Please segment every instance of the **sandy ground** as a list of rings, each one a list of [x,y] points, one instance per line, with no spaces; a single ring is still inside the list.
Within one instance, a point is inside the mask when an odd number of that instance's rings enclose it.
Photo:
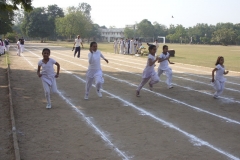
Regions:
[[[167,89],[166,84],[162,82],[154,86],[154,91],[142,90],[140,99],[135,96],[136,85],[140,84],[142,71],[146,63],[146,59],[129,56],[108,54],[104,56],[110,60],[109,64],[102,62],[102,66],[105,76],[104,92],[102,98],[98,98],[93,87],[91,90],[89,100],[84,100],[85,75],[87,64],[87,51],[82,51],[81,58],[73,58],[73,52],[66,48],[37,44],[27,44],[26,49],[22,57],[16,56],[16,51],[12,48],[11,56],[12,64],[11,78],[13,89],[13,96],[21,159],[28,160],[40,160],[45,159],[52,160],[59,159],[63,160],[68,159],[72,160],[113,159],[155,160],[176,159],[205,159],[214,160],[240,158],[240,99],[239,73],[231,73],[227,78],[230,83],[226,83],[226,89],[221,99],[213,99],[211,95],[205,94],[213,92],[210,82],[209,69],[196,67],[177,64],[171,67],[178,72],[174,72],[173,82],[177,84],[172,90]],[[58,88],[65,99],[58,95],[52,95],[52,109],[48,110],[44,107],[46,103],[40,79],[37,77],[35,69],[41,55],[41,50],[41,49],[48,46],[51,50],[51,57],[59,62],[62,68],[60,76],[57,80]],[[164,75],[161,80],[166,80]],[[72,103],[66,103],[66,99]],[[71,105],[76,106],[74,110]]]
[[[0,144],[0,159],[3,160],[13,160],[14,158],[12,137],[11,130],[11,125],[9,109],[8,89],[7,71],[7,67],[5,64],[5,56],[1,56],[0,59],[0,129],[0,139],[1,137]]]

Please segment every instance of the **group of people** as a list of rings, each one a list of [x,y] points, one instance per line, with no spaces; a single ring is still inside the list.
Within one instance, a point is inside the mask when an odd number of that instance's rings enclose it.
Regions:
[[[9,39],[5,39],[4,42],[1,38],[0,41],[0,56],[6,53],[5,52],[5,51],[9,51],[10,45]]]
[[[152,90],[154,85],[160,81],[160,77],[164,72],[167,78],[166,82],[169,89],[173,88],[172,83],[172,70],[169,66],[169,64],[175,64],[170,61],[170,55],[168,52],[168,46],[166,45],[163,46],[163,51],[160,56],[156,56],[157,49],[157,45],[149,45],[149,53],[146,66],[143,72],[142,76],[142,80],[136,90],[136,96],[139,97],[140,95],[140,91],[145,84],[149,81],[149,89]],[[51,108],[51,104],[50,95],[51,91],[53,92],[57,92],[57,88],[56,79],[59,77],[60,65],[59,63],[49,57],[50,55],[50,49],[46,48],[42,50],[43,59],[39,61],[37,73],[39,77],[41,77],[44,90],[47,101],[47,105],[46,108]],[[110,63],[97,48],[97,42],[91,42],[88,57],[88,69],[86,73],[86,79],[85,94],[84,99],[88,101],[90,88],[92,87],[93,81],[95,81],[96,92],[99,97],[102,97],[101,89],[104,82],[103,73],[101,67],[101,58],[107,62],[105,63]],[[228,71],[225,71],[223,63],[224,63],[224,59],[221,55],[217,60],[216,65],[212,72],[212,80],[213,86],[216,91],[213,96],[214,98],[218,98],[222,93],[224,89],[224,85],[226,80],[224,77],[225,74],[228,74]],[[154,68],[156,62],[160,63],[157,72],[156,72]],[[57,73],[54,72],[53,65],[57,65]],[[42,71],[40,73],[41,67]],[[216,71],[216,76],[214,75]]]
[[[24,38],[20,38],[17,42],[17,55],[20,56],[21,56],[21,52],[22,54],[24,50],[24,44],[25,42]]]
[[[113,43],[114,51],[115,54],[137,54],[135,55],[143,54],[141,53],[142,49],[146,49],[143,46],[142,41],[140,39],[136,39],[132,38],[133,39],[127,39],[121,38],[120,40],[116,39],[115,39]],[[157,40],[154,40],[156,41],[151,44],[147,43],[149,45],[155,45],[158,50],[159,45]]]

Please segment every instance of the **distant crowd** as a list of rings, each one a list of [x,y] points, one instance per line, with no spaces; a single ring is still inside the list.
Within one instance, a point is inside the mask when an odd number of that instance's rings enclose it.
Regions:
[[[143,51],[145,48],[143,45],[141,40],[139,39],[126,39],[122,38],[120,39],[115,39],[113,43],[114,50],[115,54],[130,54],[143,55]],[[156,40],[151,44],[147,43],[148,46],[153,45],[155,45],[157,49],[159,48],[159,44],[157,40]]]

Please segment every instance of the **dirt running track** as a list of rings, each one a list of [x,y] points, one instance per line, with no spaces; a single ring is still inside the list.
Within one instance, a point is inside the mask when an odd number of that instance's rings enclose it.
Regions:
[[[141,97],[135,97],[136,85],[140,84],[142,71],[146,63],[146,59],[129,56],[103,53],[105,57],[109,59],[109,65],[102,61],[102,66],[105,81],[103,94],[103,98],[98,98],[95,92],[95,88],[91,89],[89,100],[84,100],[85,75],[87,65],[87,51],[81,51],[81,59],[73,58],[73,53],[69,49],[39,44],[27,44],[22,57],[16,56],[16,51],[12,47],[10,55],[12,65],[11,78],[13,90],[13,100],[15,112],[21,158],[25,160],[91,160],[95,159],[104,160],[130,159],[137,160],[211,160],[240,159],[240,82],[239,73],[231,73],[226,77],[230,83],[226,83],[226,89],[221,99],[213,99],[211,95],[213,90],[210,84],[211,69],[194,66],[179,64],[172,65],[174,88],[169,91],[165,83],[161,82],[154,86],[154,91],[149,91],[147,84],[145,90],[141,90]],[[41,55],[41,49],[48,46],[51,50],[51,57],[58,61],[62,67],[60,76],[57,80],[59,94],[52,95],[52,109],[48,110],[44,107],[46,103],[41,82],[36,73],[37,64]],[[164,75],[161,80],[165,80]]]

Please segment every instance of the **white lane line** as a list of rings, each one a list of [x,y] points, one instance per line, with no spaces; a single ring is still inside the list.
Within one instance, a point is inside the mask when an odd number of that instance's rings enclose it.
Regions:
[[[175,72],[184,74],[193,76],[198,77],[199,77],[211,80],[211,78],[209,77],[197,75],[195,74],[187,73],[179,71],[173,70]],[[133,64],[141,66],[144,66],[144,64],[140,63],[138,63],[127,61],[122,60],[113,58],[107,58],[111,60],[111,59],[114,60],[127,63]],[[237,85],[239,85],[240,87],[240,84],[228,81],[225,82],[227,83]],[[209,74],[210,74],[210,72],[206,72]],[[182,68],[180,67],[176,66],[179,68]]]
[[[149,112],[121,98],[120,97],[113,94],[105,90],[102,90],[102,92],[107,94],[115,98],[140,112],[140,113],[144,113],[142,114],[146,115],[159,122],[163,125],[173,129],[181,133],[190,139],[190,143],[191,142],[199,146],[206,146],[216,151],[217,152],[222,154],[234,160],[240,160],[238,157],[236,157],[233,155],[214,146],[206,141],[203,140],[199,138],[194,135],[187,132],[183,130],[182,130],[174,125],[158,117],[157,117]],[[72,75],[82,82],[86,83],[86,81],[80,77],[76,75],[71,72],[66,70],[67,72],[68,73]],[[29,51],[32,53],[34,52]],[[35,52],[34,54],[36,55]],[[70,61],[69,62],[70,64]]]
[[[240,122],[237,121],[220,115],[213,113],[203,109],[199,108],[195,106],[193,106],[184,102],[167,96],[153,91],[151,91],[148,89],[143,88],[143,90],[150,92],[156,95],[170,100],[188,107],[204,113],[206,113],[215,117],[225,120],[227,122],[228,122],[240,125]],[[118,79],[120,78],[113,77],[109,75],[105,74],[103,75],[106,76],[107,76],[112,79],[116,81],[123,82],[131,86],[137,87],[138,86],[134,84],[129,82],[129,81]],[[84,66],[67,60],[62,58],[60,58],[56,56],[53,56],[59,59],[75,65],[86,69],[88,68]],[[35,55],[36,55],[36,54],[30,51],[28,52],[30,52]]]
[[[212,96],[212,94],[208,92],[205,92],[193,89],[191,87],[187,87],[179,85],[175,83],[172,83],[173,85],[184,88],[188,90],[190,90],[205,94]],[[102,66],[103,66],[114,69],[128,73],[134,74],[138,76],[142,76],[139,74],[133,73],[128,71],[122,70],[117,68],[111,67],[107,65],[102,64]],[[240,103],[240,101],[234,100],[233,98],[229,98],[220,96],[220,98],[225,99],[229,102],[231,102]],[[54,53],[55,53],[68,57],[72,58],[74,57],[70,56],[56,52],[52,51]],[[187,79],[187,80],[195,82],[196,81],[190,80],[192,79]],[[82,59],[79,60],[87,61],[88,60]],[[187,78],[181,77],[178,78],[182,78],[186,79]],[[40,50],[34,49],[35,50],[39,51]],[[203,83],[201,82],[197,81],[200,83]],[[211,86],[210,83],[209,85]]]
[[[209,67],[194,65],[190,64],[178,63],[177,61],[177,64],[179,64],[187,66],[202,67],[212,70],[213,69]],[[102,52],[105,53],[112,55],[114,57],[123,57],[123,59],[125,59],[129,60],[129,58],[127,58],[121,55],[117,54],[118,55],[107,52]],[[136,59],[136,58],[140,58],[142,57],[138,57],[133,56],[132,55],[132,60],[141,62],[145,62],[141,60],[140,59]],[[229,72],[240,74],[240,72],[234,71],[229,70],[231,71]],[[185,68],[188,69],[192,69],[190,68]],[[199,71],[203,71],[201,70],[196,70]],[[180,67],[182,66],[178,66],[176,67]],[[135,58],[134,60],[133,57]],[[208,73],[210,72],[205,72]],[[237,77],[232,77],[235,78]]]
[[[81,111],[73,104],[72,105],[71,101],[64,96],[63,95],[62,93],[58,91],[59,96],[68,104],[75,110],[73,111],[75,111],[88,123],[90,127],[92,127],[95,131],[105,142],[108,146],[112,147],[113,150],[121,157],[122,157],[123,160],[129,160],[130,157],[128,156],[122,151],[115,146],[109,139],[105,133],[94,124],[92,120]],[[22,57],[36,70],[38,68],[34,67],[34,66],[28,59],[27,60],[23,54],[22,53]],[[67,72],[64,68],[61,67],[61,69]],[[41,57],[37,55],[36,55],[40,60],[41,58]]]

